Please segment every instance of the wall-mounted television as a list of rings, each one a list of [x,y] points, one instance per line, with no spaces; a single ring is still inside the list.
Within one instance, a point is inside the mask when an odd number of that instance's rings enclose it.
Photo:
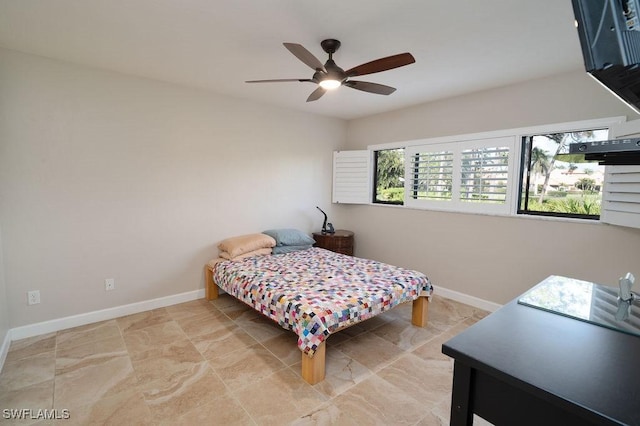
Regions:
[[[640,0],[572,0],[573,8],[583,55],[586,71],[640,114]]]

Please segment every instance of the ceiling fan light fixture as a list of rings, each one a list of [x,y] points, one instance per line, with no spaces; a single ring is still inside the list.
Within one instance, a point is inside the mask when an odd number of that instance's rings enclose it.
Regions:
[[[343,83],[339,80],[329,78],[319,82],[319,85],[323,88],[327,90],[332,90],[337,88]]]

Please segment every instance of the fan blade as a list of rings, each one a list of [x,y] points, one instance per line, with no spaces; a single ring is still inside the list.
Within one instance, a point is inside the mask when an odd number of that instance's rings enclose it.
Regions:
[[[414,58],[409,52],[378,59],[352,68],[346,71],[346,74],[350,77],[375,73],[384,71],[408,65],[415,62]]]
[[[322,88],[323,87],[318,86],[318,88],[311,93],[307,99],[306,103],[307,102],[315,101],[321,97],[326,93],[326,89]]]
[[[304,63],[311,68],[316,71],[321,70],[327,72],[323,64],[310,52],[300,44],[292,43],[283,43],[284,46],[295,56]]]
[[[259,80],[245,81],[245,83],[261,83],[280,82],[296,82],[294,81],[301,82],[312,82],[312,80],[310,79],[269,79],[265,80]]]
[[[396,88],[380,84],[368,82],[360,81],[350,81],[343,83],[343,85],[359,90],[371,93],[383,95],[388,95],[396,91]]]

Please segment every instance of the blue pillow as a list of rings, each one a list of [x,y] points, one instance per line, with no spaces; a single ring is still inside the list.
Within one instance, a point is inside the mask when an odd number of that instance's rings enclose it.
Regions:
[[[272,248],[272,254],[276,255],[277,254],[291,253],[292,252],[304,250],[308,249],[312,247],[312,245],[290,245],[284,246],[276,246]]]
[[[315,243],[315,240],[308,235],[297,229],[290,229],[272,229],[263,231],[263,233],[270,236],[276,240],[276,246],[296,246],[311,245]]]

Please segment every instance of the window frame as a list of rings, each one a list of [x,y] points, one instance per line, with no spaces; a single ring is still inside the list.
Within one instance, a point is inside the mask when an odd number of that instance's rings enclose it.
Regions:
[[[494,131],[422,139],[381,144],[370,145],[366,148],[375,156],[376,151],[392,149],[404,148],[405,160],[405,192],[403,205],[378,202],[369,205],[379,205],[426,210],[519,217],[570,220],[576,220],[583,221],[583,218],[544,214],[540,215],[518,213],[520,205],[520,176],[523,172],[522,137],[534,134],[573,132],[601,128],[610,128],[615,125],[626,122],[626,116],[618,116],[599,119],[585,120]],[[435,150],[436,146],[470,146],[476,141],[501,139],[510,137],[514,145],[509,150],[509,170],[507,188],[507,201],[504,208],[496,208],[496,205],[485,203],[456,203],[452,206],[433,205],[435,203],[420,203],[410,202],[411,181],[408,171],[412,162],[409,154],[420,146]],[[375,198],[374,176],[370,183],[374,193],[371,199]],[[589,221],[594,222],[590,217]]]
[[[523,195],[523,189],[525,185],[523,181],[525,169],[525,164],[527,161],[527,155],[530,160],[533,149],[533,141],[526,142],[526,139],[531,139],[536,136],[541,136],[541,134],[530,134],[521,136],[520,172],[518,178],[519,181],[517,199],[517,209],[516,214],[526,216],[538,216],[579,219],[594,221],[600,221],[601,214],[595,215],[572,213],[553,212],[529,210],[521,208],[521,202]],[[526,187],[528,192],[531,175],[531,169],[527,175],[527,180]],[[608,133],[610,125],[604,128],[580,129],[583,130],[607,130]],[[526,201],[527,206],[530,199],[529,196]],[[572,133],[570,132],[555,132],[558,133]],[[524,151],[528,145],[528,152]],[[601,189],[604,196],[604,188]],[[605,179],[606,177],[606,167],[605,169]],[[607,138],[610,138],[609,133]]]

